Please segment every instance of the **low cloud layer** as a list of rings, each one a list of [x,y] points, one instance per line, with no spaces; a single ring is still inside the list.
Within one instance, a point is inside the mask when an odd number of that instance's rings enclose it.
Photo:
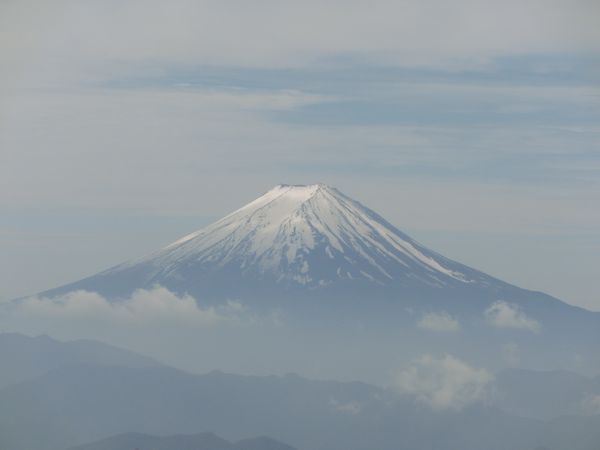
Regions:
[[[151,356],[169,365],[196,372],[204,372],[216,369],[237,373],[277,373],[290,341],[284,315],[278,309],[259,314],[238,301],[232,300],[216,306],[206,306],[192,296],[175,294],[160,285],[148,290],[137,290],[128,298],[113,302],[94,292],[76,291],[55,298],[31,297],[18,302],[0,304],[0,331],[17,332],[33,336],[46,334],[60,340],[93,339]]]
[[[538,321],[527,316],[524,311],[521,310],[519,306],[502,301],[498,301],[491,305],[484,313],[486,319],[492,326],[500,328],[509,328],[525,330],[535,333],[539,333],[541,330],[541,325]]]
[[[239,320],[244,311],[244,306],[240,302],[229,301],[225,306],[217,308],[213,307],[201,308],[194,298],[188,295],[179,296],[163,287],[158,286],[150,290],[141,289],[134,292],[129,298],[119,302],[111,302],[95,292],[76,291],[54,298],[31,297],[24,300],[12,311],[15,316],[23,318],[44,318],[48,320],[59,319],[82,320],[91,320],[98,322],[122,323],[132,326],[157,322],[173,322],[181,324],[202,325],[207,326],[222,322]]]
[[[425,314],[417,323],[417,326],[422,329],[435,332],[455,332],[460,331],[461,327],[459,321],[446,312],[441,312],[437,313],[434,312]]]
[[[400,393],[413,395],[421,402],[429,406],[435,411],[452,410],[460,410],[471,403],[487,400],[494,377],[488,370],[473,367],[451,355],[446,355],[441,358],[436,358],[429,355],[424,355],[413,363],[410,367],[397,374],[395,386]]]

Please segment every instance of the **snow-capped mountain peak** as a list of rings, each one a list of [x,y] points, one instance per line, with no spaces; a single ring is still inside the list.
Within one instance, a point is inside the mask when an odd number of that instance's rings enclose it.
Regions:
[[[143,264],[154,268],[148,276],[154,279],[187,277],[196,272],[200,276],[220,270],[236,273],[243,279],[271,280],[278,284],[317,287],[331,284],[337,281],[358,279],[383,285],[406,279],[416,282],[440,286],[450,283],[473,281],[462,266],[430,251],[399,231],[375,213],[337,190],[324,184],[306,185],[277,185],[260,197],[209,226],[186,236],[161,250],[141,259],[116,267],[112,271],[121,271]]]

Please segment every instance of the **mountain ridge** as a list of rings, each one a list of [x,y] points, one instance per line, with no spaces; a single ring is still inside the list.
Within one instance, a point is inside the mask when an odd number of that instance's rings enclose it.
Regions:
[[[245,439],[232,443],[211,432],[206,432],[194,434],[183,434],[164,436],[157,436],[141,433],[127,432],[98,441],[69,448],[68,450],[130,450],[134,448],[138,450],[234,450],[295,450],[294,448],[271,438],[263,436]]]
[[[84,442],[90,442],[130,430],[155,435],[190,434],[201,428],[236,441],[247,436],[266,435],[304,450],[380,449],[387,450],[402,448],[420,449],[451,448],[504,450],[508,448],[531,449],[551,443],[554,450],[596,450],[600,416],[559,416],[549,420],[520,417],[493,406],[480,403],[470,405],[459,411],[434,411],[416,398],[367,384],[312,380],[296,376],[243,376],[218,373],[195,375],[167,367],[131,368],[112,366],[79,365],[60,368],[37,378],[0,390],[0,447],[21,450],[61,449]],[[40,426],[35,435],[30,432],[32,426]]]
[[[96,341],[82,339],[64,342],[45,335],[32,337],[17,333],[0,333],[0,361],[2,361],[2,367],[0,371],[0,389],[9,385],[39,376],[51,370],[74,364],[91,363],[99,365],[120,365],[134,367],[140,367],[161,366],[161,364],[152,358],[127,350]]]

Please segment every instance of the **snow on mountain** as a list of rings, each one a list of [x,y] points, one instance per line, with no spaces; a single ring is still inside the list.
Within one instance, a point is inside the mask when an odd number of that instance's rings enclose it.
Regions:
[[[147,276],[148,281],[166,278],[179,278],[193,266],[200,272],[224,269],[237,270],[242,277],[272,280],[278,284],[314,287],[325,286],[341,279],[360,279],[383,285],[408,277],[433,286],[442,286],[452,283],[470,283],[482,278],[466,268],[427,249],[396,229],[377,214],[333,188],[323,184],[307,185],[278,185],[257,199],[209,226],[193,233],[150,255],[110,269],[105,275],[131,269],[139,265],[150,266]]]
[[[48,297],[79,289],[99,292],[109,298],[123,298],[137,289],[161,285],[177,293],[188,293],[207,301],[240,298],[279,296],[283,292],[320,292],[326,288],[330,299],[334,289],[338,296],[355,296],[357,287],[370,294],[384,290],[394,296],[419,299],[434,292],[435,297],[450,289],[453,296],[464,297],[462,291],[483,292],[493,296],[510,285],[456,262],[428,249],[400,231],[376,213],[332,187],[322,184],[307,185],[278,185],[255,200],[214,223],[144,257],[135,259],[74,283],[41,293]]]

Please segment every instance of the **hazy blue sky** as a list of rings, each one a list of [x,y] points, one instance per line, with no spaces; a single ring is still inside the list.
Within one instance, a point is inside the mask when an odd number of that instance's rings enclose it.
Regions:
[[[59,285],[152,250],[202,226],[249,201],[277,183],[328,183],[367,205],[428,246],[448,256],[524,287],[545,291],[571,303],[600,310],[600,107],[600,3],[594,0],[448,1],[177,1],[4,1],[0,3],[0,299],[7,299]]]

